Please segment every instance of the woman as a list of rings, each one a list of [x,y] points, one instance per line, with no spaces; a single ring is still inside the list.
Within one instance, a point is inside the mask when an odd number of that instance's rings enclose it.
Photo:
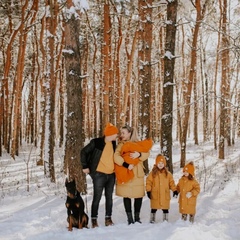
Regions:
[[[141,209],[143,196],[145,195],[144,178],[144,170],[143,161],[147,160],[149,156],[149,152],[152,146],[152,140],[148,139],[143,141],[139,141],[137,135],[136,131],[133,127],[125,126],[121,128],[121,141],[117,147],[114,154],[115,170],[117,179],[116,190],[116,195],[123,197],[123,201],[128,220],[128,224],[133,224],[135,220],[135,222],[141,223],[140,218],[140,211]],[[133,221],[132,208],[132,203],[131,198],[135,199],[134,200],[134,219]]]

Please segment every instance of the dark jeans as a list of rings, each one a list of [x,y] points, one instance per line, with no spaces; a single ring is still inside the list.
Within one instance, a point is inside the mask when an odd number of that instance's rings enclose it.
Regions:
[[[96,219],[98,216],[99,203],[101,199],[103,191],[104,189],[105,195],[105,216],[107,217],[111,217],[112,213],[113,200],[112,198],[115,182],[115,173],[111,174],[107,174],[99,172],[96,172],[93,177],[93,199],[91,209],[91,218]]]
[[[142,203],[143,198],[134,198],[134,210],[135,214],[137,211],[139,214],[141,209]],[[127,212],[132,212],[131,201],[131,199],[129,198],[123,198],[124,205],[126,213]]]

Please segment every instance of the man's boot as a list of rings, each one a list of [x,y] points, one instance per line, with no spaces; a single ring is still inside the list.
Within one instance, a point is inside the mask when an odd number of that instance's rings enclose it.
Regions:
[[[93,219],[92,220],[92,228],[94,228],[98,227],[98,223],[96,218],[95,218]]]
[[[111,217],[105,217],[105,226],[113,226],[114,224],[112,221]]]
[[[168,213],[163,213],[163,221],[168,221]]]
[[[135,212],[134,214],[135,222],[142,223],[140,220],[140,213],[139,212]]]
[[[192,224],[194,221],[194,215],[190,214],[189,219],[189,220]]]
[[[133,212],[126,212],[127,214],[128,221],[128,225],[133,224],[134,224],[132,213]]]
[[[150,223],[155,223],[156,213],[150,213]]]

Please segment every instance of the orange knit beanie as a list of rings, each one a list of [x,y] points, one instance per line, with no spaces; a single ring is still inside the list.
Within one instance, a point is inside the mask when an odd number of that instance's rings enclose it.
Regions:
[[[110,136],[116,134],[118,134],[118,128],[113,125],[114,124],[108,123],[105,128],[104,131],[104,135],[106,136]]]
[[[155,162],[156,166],[159,162],[163,162],[165,167],[166,165],[166,160],[164,156],[160,154],[158,155],[157,156]]]
[[[194,176],[194,172],[195,170],[193,162],[192,161],[186,165],[185,166],[183,169],[183,172],[187,172],[193,176]]]

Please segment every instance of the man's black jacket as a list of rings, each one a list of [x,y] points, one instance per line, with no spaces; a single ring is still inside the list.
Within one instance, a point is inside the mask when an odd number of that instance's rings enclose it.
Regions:
[[[85,146],[81,151],[80,157],[83,170],[84,169],[89,168],[90,170],[90,176],[92,177],[94,173],[95,173],[102,154],[103,150],[105,146],[105,137],[100,137],[102,138],[96,138],[91,140],[90,143]],[[116,141],[112,141],[113,149],[115,153],[116,145]]]

